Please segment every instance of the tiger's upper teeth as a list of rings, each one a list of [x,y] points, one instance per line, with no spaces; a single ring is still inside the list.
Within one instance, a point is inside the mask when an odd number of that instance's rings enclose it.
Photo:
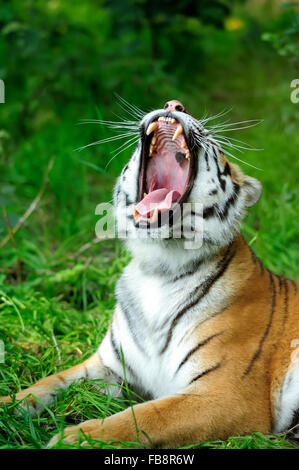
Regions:
[[[162,116],[158,118],[158,121],[161,122],[166,122],[174,124],[176,121],[176,119],[175,118],[165,117]]]
[[[179,135],[183,133],[183,129],[181,124],[179,124],[172,138],[172,141],[176,140],[176,139]]]
[[[154,122],[153,122],[150,124],[149,125],[146,132],[146,135],[148,135],[154,131],[157,127],[158,125],[156,121]]]

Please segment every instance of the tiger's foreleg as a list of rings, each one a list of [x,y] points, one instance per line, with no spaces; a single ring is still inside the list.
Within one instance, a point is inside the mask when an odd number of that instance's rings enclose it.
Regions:
[[[22,406],[27,410],[27,402],[31,415],[39,414],[42,410],[44,405],[49,405],[54,401],[55,396],[59,394],[59,390],[63,389],[65,390],[73,383],[82,378],[90,379],[104,379],[109,377],[109,370],[103,364],[99,354],[97,352],[83,362],[71,368],[47,377],[40,380],[36,383],[28,388],[23,390],[16,394],[16,400],[27,400],[22,402]],[[11,397],[0,397],[0,402],[8,402],[12,401]]]
[[[219,439],[225,439],[232,435],[259,430],[263,432],[269,431],[267,420],[261,422],[240,403],[238,399],[233,399],[234,404],[228,399],[224,401],[214,393],[206,395],[187,393],[168,397],[140,404],[102,420],[89,420],[79,425],[66,428],[62,436],[58,435],[54,436],[49,443],[48,447],[55,445],[59,439],[63,437],[63,442],[75,444],[81,434],[81,442],[85,440],[84,435],[88,436],[93,439],[108,441],[123,441],[138,442],[144,446],[163,448],[173,448],[178,446],[194,444],[203,441]]]

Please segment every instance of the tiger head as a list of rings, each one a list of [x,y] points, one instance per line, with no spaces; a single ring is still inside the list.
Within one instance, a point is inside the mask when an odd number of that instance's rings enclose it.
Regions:
[[[114,200],[118,215],[125,216],[130,228],[128,239],[129,248],[133,251],[141,247],[159,246],[178,249],[184,245],[184,231],[179,238],[174,236],[175,229],[182,226],[184,218],[183,206],[187,204],[190,211],[189,218],[191,231],[195,236],[197,227],[201,227],[202,242],[200,251],[211,251],[227,245],[234,239],[246,210],[259,200],[262,190],[261,183],[255,178],[244,175],[239,166],[230,162],[225,156],[220,143],[213,135],[213,131],[205,127],[206,120],[196,120],[179,101],[173,100],[166,103],[163,109],[158,109],[142,116],[138,124],[139,137],[137,146],[128,164],[124,167],[115,187]],[[126,200],[120,211],[120,200]]]

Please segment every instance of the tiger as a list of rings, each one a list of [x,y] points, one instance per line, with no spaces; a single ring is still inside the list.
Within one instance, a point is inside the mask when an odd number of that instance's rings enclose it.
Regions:
[[[295,347],[299,337],[298,283],[271,272],[262,263],[242,236],[240,227],[247,210],[259,201],[262,191],[261,181],[244,174],[239,165],[230,161],[204,119],[198,120],[177,100],[169,100],[163,108],[145,113],[137,120],[138,141],[132,156],[121,172],[114,189],[115,213],[125,218],[131,233],[124,242],[132,257],[120,276],[115,289],[116,301],[115,311],[104,339],[94,354],[79,365],[42,379],[28,388],[17,393],[16,398],[34,416],[52,403],[58,394],[80,379],[104,381],[110,394],[113,383],[121,394],[125,381],[143,400],[105,419],[93,419],[66,428],[50,440],[48,448],[58,443],[86,445],[81,433],[92,441],[115,442],[138,442],[142,447],[172,448],[257,432],[282,432],[294,424],[299,407],[299,365]],[[173,237],[175,227],[182,224],[182,216],[175,216],[176,210],[187,203],[192,207],[190,233],[200,232],[200,243],[186,249],[186,237]],[[1,397],[2,403],[12,401],[12,397]]]

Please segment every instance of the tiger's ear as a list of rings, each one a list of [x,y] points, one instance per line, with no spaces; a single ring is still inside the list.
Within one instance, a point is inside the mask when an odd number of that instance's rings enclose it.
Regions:
[[[260,181],[255,178],[247,176],[246,176],[243,182],[243,188],[245,192],[246,196],[246,207],[251,207],[258,202],[262,194],[262,185]]]

